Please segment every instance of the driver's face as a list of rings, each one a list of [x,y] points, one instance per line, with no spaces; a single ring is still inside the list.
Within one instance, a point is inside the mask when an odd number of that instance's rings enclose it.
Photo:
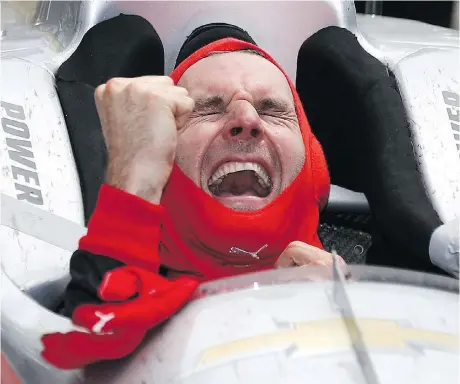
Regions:
[[[232,52],[210,56],[197,62],[184,73],[178,85],[186,88],[195,102],[195,109],[192,114],[178,121],[178,145],[176,155],[176,160],[182,171],[207,193],[231,209],[243,211],[252,211],[264,207],[292,182],[302,168],[305,158],[305,151],[291,91],[287,80],[279,69],[267,60],[257,55],[240,52]]]

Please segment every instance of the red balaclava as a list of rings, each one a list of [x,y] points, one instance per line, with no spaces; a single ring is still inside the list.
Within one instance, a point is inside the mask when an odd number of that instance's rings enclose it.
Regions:
[[[266,207],[257,211],[249,212],[234,211],[224,206],[202,190],[175,164],[168,184],[163,194],[161,204],[167,209],[163,222],[160,246],[160,262],[174,273],[197,275],[199,279],[207,280],[272,268],[280,255],[291,241],[301,241],[322,248],[317,232],[319,221],[319,211],[328,197],[330,186],[328,170],[321,146],[312,133],[300,100],[294,86],[280,66],[265,52],[256,45],[232,38],[225,38],[204,46],[186,59],[170,74],[176,85],[186,70],[201,59],[213,52],[251,49],[259,52],[282,71],[289,83],[293,95],[306,153],[304,166],[294,181]],[[230,249],[234,247],[250,252],[255,252],[264,246],[268,245],[257,254],[258,258],[244,253],[231,253]]]

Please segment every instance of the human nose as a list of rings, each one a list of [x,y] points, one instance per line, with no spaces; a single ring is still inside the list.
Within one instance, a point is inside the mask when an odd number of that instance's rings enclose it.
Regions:
[[[247,101],[237,101],[232,109],[232,116],[225,126],[223,134],[224,138],[228,140],[235,139],[245,141],[257,138],[259,139],[263,137],[264,131],[260,117],[252,104]]]

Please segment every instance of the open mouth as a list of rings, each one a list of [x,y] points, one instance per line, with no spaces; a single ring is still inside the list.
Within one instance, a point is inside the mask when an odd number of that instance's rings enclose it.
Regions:
[[[271,192],[273,187],[272,181],[266,169],[260,164],[252,162],[227,162],[218,167],[217,169],[208,180],[208,188],[213,195],[219,197],[246,196],[251,196],[263,198],[268,196]]]

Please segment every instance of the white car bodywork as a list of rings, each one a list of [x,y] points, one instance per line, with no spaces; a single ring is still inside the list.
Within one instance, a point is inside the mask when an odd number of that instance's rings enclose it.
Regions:
[[[456,130],[459,125],[459,39],[458,32],[413,21],[357,15],[352,1],[260,2],[161,2],[103,1],[41,2],[2,2],[1,90],[0,177],[0,243],[2,279],[2,349],[25,383],[71,383],[82,372],[59,372],[40,359],[40,337],[44,332],[73,330],[70,321],[47,310],[58,299],[68,278],[68,263],[79,237],[85,232],[82,199],[78,174],[70,145],[64,117],[54,85],[54,73],[78,46],[84,34],[91,26],[121,13],[141,15],[154,25],[165,46],[166,72],[171,70],[182,42],[193,29],[205,23],[218,21],[236,24],[243,28],[284,67],[291,78],[295,78],[296,54],[303,41],[321,28],[331,25],[347,28],[355,34],[363,48],[388,66],[396,76],[411,123],[414,147],[427,192],[437,213],[444,222],[460,217],[460,138]],[[316,284],[299,283],[265,288],[262,293],[247,290],[194,302],[165,328],[159,341],[151,340],[137,356],[158,356],[158,351],[171,349],[163,365],[150,361],[141,371],[135,358],[111,382],[121,383],[121,377],[130,377],[136,369],[143,372],[144,383],[183,382],[213,382],[225,372],[228,384],[238,379],[236,368],[212,368],[209,381],[193,371],[195,357],[205,348],[274,329],[269,312],[284,313],[277,321],[288,323],[310,320],[321,321],[334,315],[323,292],[328,283]],[[366,282],[349,288],[363,318],[386,316],[396,321],[406,321],[421,329],[447,333],[457,338],[457,295],[424,287],[403,289],[397,285]],[[376,355],[376,365],[382,364],[381,383],[432,383],[433,373],[427,367],[434,365],[445,378],[435,382],[452,383],[457,352],[429,350],[420,360],[410,353]],[[352,365],[350,352],[330,355],[315,350],[310,352],[318,358],[290,366],[296,374],[289,374],[283,382],[272,357],[259,357],[255,365],[241,363],[242,382],[257,382],[257,374],[267,373],[266,382],[294,383],[314,373],[328,382],[337,382],[338,377],[354,382],[345,366]],[[350,210],[367,211],[368,207],[364,195],[333,187],[329,206],[349,206]],[[25,140],[32,155],[26,158],[13,156],[15,140]],[[193,318],[199,320],[181,336],[186,345],[174,343],[185,322]],[[27,135],[20,137],[11,133],[10,126],[21,128]],[[24,188],[34,188],[36,199],[24,197]],[[391,376],[385,368],[391,362],[400,376]],[[210,323],[215,323],[215,334],[205,337]],[[230,321],[220,317],[220,311],[228,311]],[[244,312],[253,307],[260,308],[252,315]],[[171,369],[177,369],[181,376],[174,376]],[[265,371],[256,369],[258,365],[271,369]],[[422,300],[419,306],[406,305]],[[269,20],[270,28],[260,20]]]

